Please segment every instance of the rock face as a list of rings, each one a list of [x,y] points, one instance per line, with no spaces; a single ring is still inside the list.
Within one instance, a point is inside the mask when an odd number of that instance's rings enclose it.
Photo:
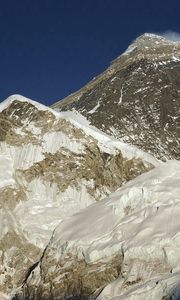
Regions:
[[[39,263],[31,272],[25,281],[21,291],[17,292],[17,299],[134,299],[150,299],[154,300],[169,299],[179,299],[170,297],[179,295],[180,261],[180,254],[179,250],[180,240],[179,230],[180,194],[179,182],[180,178],[180,162],[172,161],[163,164],[151,171],[136,178],[122,187],[105,199],[92,205],[59,224],[55,230],[49,243],[43,254]]]
[[[0,292],[9,293],[22,284],[32,266],[38,262],[56,226],[64,219],[108,195],[129,180],[150,169],[157,164],[156,160],[135,148],[123,144],[97,131],[86,122],[79,120],[81,116],[74,113],[58,113],[36,102],[21,96],[15,95],[0,104],[0,121],[1,125],[0,132]]]
[[[163,160],[172,159],[179,159],[180,151],[179,145],[180,139],[180,69],[180,43],[169,41],[162,37],[151,34],[144,34],[138,38],[127,50],[125,53],[116,59],[106,71],[93,80],[80,90],[61,101],[54,104],[53,108],[64,110],[76,110],[84,115],[95,126],[105,132],[128,143],[135,145]]]

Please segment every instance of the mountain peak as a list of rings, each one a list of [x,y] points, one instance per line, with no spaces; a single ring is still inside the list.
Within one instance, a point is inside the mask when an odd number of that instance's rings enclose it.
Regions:
[[[34,106],[35,107],[39,110],[44,111],[48,111],[54,114],[55,115],[57,115],[57,112],[50,108],[36,101],[26,97],[19,94],[15,94],[11,95],[6,99],[0,103],[0,112],[7,108],[15,102],[20,102],[25,104],[29,103],[29,104]]]
[[[145,33],[136,38],[135,42],[137,43],[152,44],[150,43],[160,44],[158,43],[165,44],[175,44],[179,43],[179,42],[171,40],[171,39],[165,36],[151,33]]]
[[[150,49],[154,48],[155,49],[167,46],[175,46],[180,44],[179,41],[174,41],[169,39],[168,37],[155,34],[151,33],[145,33],[141,35],[134,40],[127,49],[124,54],[127,54],[133,51],[134,50],[139,50]]]

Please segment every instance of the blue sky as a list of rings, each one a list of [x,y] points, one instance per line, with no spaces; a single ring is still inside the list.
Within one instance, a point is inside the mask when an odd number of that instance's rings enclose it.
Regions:
[[[180,20],[179,16],[180,8],[180,1],[155,0],[68,0],[2,0],[0,2],[0,102],[12,94],[18,93],[48,105],[62,98],[83,86],[87,82],[107,68],[111,61],[126,49],[130,42],[139,35],[145,32],[163,32],[169,30],[180,32]]]

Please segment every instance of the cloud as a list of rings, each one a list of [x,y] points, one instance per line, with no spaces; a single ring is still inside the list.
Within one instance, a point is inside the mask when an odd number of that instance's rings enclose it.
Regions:
[[[169,30],[161,33],[160,34],[160,35],[169,40],[175,42],[180,42],[180,33]]]

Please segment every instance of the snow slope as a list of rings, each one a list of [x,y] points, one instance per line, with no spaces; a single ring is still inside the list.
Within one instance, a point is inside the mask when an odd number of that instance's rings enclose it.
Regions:
[[[131,146],[110,137],[94,127],[93,128],[83,116],[76,112],[57,112],[37,102],[19,95],[12,95],[0,105],[1,112],[9,107],[17,101],[26,105],[30,104],[29,114],[22,122],[24,124],[14,130],[18,132],[18,136],[23,138],[27,132],[33,135],[37,141],[35,144],[27,140],[30,138],[26,135],[26,142],[19,145],[8,144],[6,141],[0,142],[0,151],[3,157],[7,157],[8,161],[4,162],[5,168],[11,165],[11,183],[13,184],[14,177],[18,183],[26,192],[27,201],[20,201],[15,208],[15,214],[21,224],[22,228],[26,234],[26,237],[37,246],[43,249],[48,241],[52,231],[62,219],[75,213],[91,204],[95,201],[94,197],[88,193],[88,188],[94,186],[94,183],[85,179],[81,180],[78,187],[70,186],[63,192],[59,191],[57,184],[54,179],[52,182],[43,181],[43,178],[35,178],[28,182],[24,178],[23,174],[18,171],[21,170],[26,171],[45,158],[45,153],[55,154],[64,148],[76,155],[85,153],[85,147],[89,144],[93,142],[99,146],[100,150],[104,153],[108,153],[113,156],[121,151],[124,157],[128,159],[138,158],[143,160],[145,164],[149,163],[155,166],[160,163],[150,155],[140,150],[136,147]],[[37,124],[33,121],[29,120],[29,115],[34,115],[31,110],[35,108],[39,112],[49,112],[49,118],[55,118],[53,122],[57,128],[56,123],[61,122],[58,129],[54,129],[52,124],[44,133],[43,129],[45,125],[50,119],[44,119],[40,125]],[[21,108],[15,106],[10,116],[16,115]],[[75,137],[76,130],[82,131],[82,137]],[[65,132],[63,132],[62,127],[63,122],[65,122]],[[101,191],[101,198],[107,195]],[[4,186],[4,179],[1,184]],[[64,176],[62,170],[62,178]]]
[[[34,101],[15,94],[0,104],[0,208],[0,291],[7,293],[20,284],[26,275],[28,268],[38,260],[48,242],[55,227],[64,219],[103,198],[131,178],[148,170],[154,165],[159,164],[157,160],[136,148],[132,148],[111,138],[92,127],[79,113],[63,113],[57,112]]]
[[[61,285],[65,291],[68,278],[66,264],[72,277],[74,273],[74,265],[76,265],[76,269],[86,273],[86,282],[89,281],[92,287],[91,293],[97,292],[93,288],[93,284],[97,279],[98,273],[100,269],[103,275],[103,269],[111,266],[109,273],[105,273],[107,277],[106,286],[109,280],[108,276],[114,267],[113,261],[118,254],[123,258],[119,262],[120,274],[115,276],[117,280],[105,288],[98,299],[131,299],[135,300],[144,299],[160,300],[164,297],[178,291],[178,285],[180,273],[180,254],[179,250],[180,244],[180,188],[179,184],[180,180],[180,161],[169,161],[165,163],[129,182],[105,199],[89,207],[60,223],[56,229],[44,254],[40,263],[41,268],[37,267],[30,276],[27,281],[27,286],[29,286],[29,291],[38,295],[38,286],[40,286],[42,294],[47,288],[47,280],[51,279],[52,284],[51,289],[51,293],[57,294],[58,288],[56,285],[57,281],[60,290]],[[78,289],[85,293],[85,283],[79,274],[79,281],[72,292],[74,296],[81,296],[77,294]],[[103,281],[98,283],[96,287],[100,288],[104,287],[104,278],[102,274]],[[86,265],[85,269],[81,270],[82,258]],[[96,266],[97,270],[93,275],[92,266]],[[70,276],[68,280],[73,280]]]
[[[169,244],[171,239],[175,253],[176,248],[180,242],[180,235],[178,231],[180,224],[178,221],[178,216],[180,212],[180,189],[179,185],[180,175],[180,162],[176,161],[169,161],[147,173],[142,175],[131,181],[119,189],[109,197],[89,207],[82,212],[68,219],[58,226],[53,237],[53,244],[60,246],[66,241],[70,241],[70,247],[73,247],[73,243],[82,247],[86,254],[87,260],[91,261],[96,260],[103,255],[107,256],[112,254],[112,247],[110,250],[108,245],[117,245],[117,241],[123,245],[126,257],[138,256],[146,260],[148,252],[152,253],[152,257],[163,258],[162,248]],[[174,257],[172,250],[166,253],[168,262],[172,265],[176,266],[180,257],[180,253]],[[102,252],[102,243],[106,244],[108,240],[107,248]],[[93,241],[94,247],[89,247]],[[99,240],[101,240],[100,250],[99,248]],[[129,207],[129,212],[126,211]],[[167,220],[164,223],[163,219]]]

